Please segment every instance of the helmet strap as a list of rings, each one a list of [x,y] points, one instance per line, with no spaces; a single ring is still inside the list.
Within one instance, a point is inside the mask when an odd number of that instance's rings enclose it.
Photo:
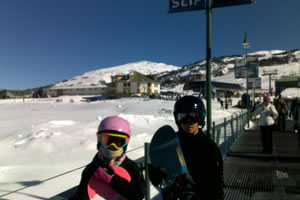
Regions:
[[[112,159],[111,163],[116,166],[118,166],[125,160],[126,156],[125,152],[122,156],[115,159]]]

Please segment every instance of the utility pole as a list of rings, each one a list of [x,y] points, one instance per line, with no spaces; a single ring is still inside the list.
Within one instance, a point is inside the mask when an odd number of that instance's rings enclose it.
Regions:
[[[300,67],[299,65],[298,76],[298,82],[297,85],[299,89],[300,86]],[[300,52],[298,52],[299,53],[296,53],[295,57],[299,63],[300,61]],[[299,96],[298,91],[297,89],[297,96]]]
[[[250,0],[238,0],[240,1],[232,0],[213,0],[215,1],[209,0],[191,0],[187,1],[181,0],[169,0],[169,13],[182,12],[196,10],[206,10],[206,87],[206,91],[207,123],[207,130],[206,134],[212,139],[212,127],[211,104],[211,50],[211,41],[212,35],[211,37],[212,9],[215,8],[219,8],[224,7],[242,5],[255,3]],[[206,2],[206,7],[205,5]]]
[[[206,28],[207,26],[206,35],[206,97],[207,117],[207,130],[206,134],[211,138],[212,138],[212,131],[211,126],[212,126],[211,107],[211,25],[212,11],[212,7],[211,0],[207,0],[206,3]]]
[[[245,31],[245,37],[243,42],[242,45],[245,50],[245,68],[246,84],[246,89],[247,99],[246,103],[247,113],[247,125],[248,129],[250,127],[249,123],[250,119],[249,106],[249,102],[250,98],[249,100],[248,87],[248,70],[247,53],[247,49],[250,48],[250,44],[247,39],[247,34]]]
[[[271,97],[272,94],[271,83],[272,75],[277,75],[278,70],[267,71],[263,70],[263,72],[262,76],[264,76],[268,75],[269,77],[269,93]]]

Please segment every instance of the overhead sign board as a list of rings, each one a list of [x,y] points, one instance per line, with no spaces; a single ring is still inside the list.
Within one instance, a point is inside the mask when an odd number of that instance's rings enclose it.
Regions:
[[[259,76],[259,70],[258,59],[256,58],[248,57],[247,60],[248,66],[247,70],[248,78],[254,78]],[[235,61],[235,78],[246,78],[245,73],[246,75],[246,70],[245,59],[240,59]]]
[[[251,0],[213,0],[213,2],[212,7],[215,8],[223,7],[234,6],[246,4],[250,4],[254,2]]]
[[[169,13],[181,12],[197,10],[205,10],[205,0],[169,0]],[[253,3],[253,1],[251,0],[213,0],[212,3],[212,8],[226,7],[230,6],[234,6]]]
[[[197,10],[204,10],[205,8],[205,0],[169,0],[169,13],[181,12]]]
[[[248,81],[248,89],[261,89],[261,77],[257,77],[259,78],[249,78]]]
[[[248,63],[248,69],[247,67],[248,74],[248,78],[255,78],[259,77],[259,64],[258,59],[254,59],[256,60],[249,60]]]
[[[235,78],[245,78],[245,59],[237,59],[239,60],[235,60]]]

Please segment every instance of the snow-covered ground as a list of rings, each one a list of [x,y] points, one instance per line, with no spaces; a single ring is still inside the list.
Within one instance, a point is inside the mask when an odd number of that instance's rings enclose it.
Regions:
[[[131,123],[132,135],[128,150],[128,156],[134,160],[144,155],[144,142],[150,142],[152,136],[157,129],[163,125],[168,124],[177,129],[172,116],[174,101],[154,100],[139,98],[126,98],[115,100],[105,100],[87,103],[82,101],[82,96],[64,96],[59,98],[29,99],[6,100],[0,100],[0,199],[18,200],[47,199],[78,184],[83,167],[90,162],[96,152],[96,129],[101,120],[107,116],[116,115],[123,117]],[[212,103],[212,120],[219,124],[226,118],[230,118],[233,113],[240,113],[240,109],[231,107],[227,110],[221,110],[220,105],[215,99]],[[266,67],[266,70],[278,70],[279,75],[299,74],[300,62],[283,65]],[[214,81],[236,83],[245,85],[245,79],[234,79],[234,73],[230,72],[223,76],[212,78]],[[282,90],[282,96],[290,99],[300,95],[299,88]],[[87,84],[86,77],[91,77],[89,85],[95,80],[94,75],[103,71],[94,71],[81,77],[73,78],[72,81],[84,80]],[[262,76],[263,68],[259,73],[262,78],[262,89],[267,90],[269,86],[269,80],[267,76]],[[161,66],[148,62],[141,62],[153,70],[154,66]],[[173,91],[182,92],[183,85],[178,85]],[[122,68],[110,69],[109,74],[114,73]],[[175,70],[176,66],[168,66],[168,71]],[[233,105],[237,104],[238,99],[233,98]],[[151,196],[157,193],[152,187]],[[20,191],[7,195],[3,195],[16,190]],[[274,88],[274,80],[270,86]],[[57,101],[61,98],[63,102]]]
[[[152,136],[157,129],[163,125],[168,124],[177,129],[173,119],[173,111],[174,101],[152,100],[140,98],[126,98],[115,100],[105,100],[87,103],[82,101],[82,97],[78,96],[63,96],[61,102],[57,102],[57,98],[35,99],[25,99],[24,103],[22,99],[14,100],[0,100],[0,196],[12,191],[28,186],[33,186],[17,192],[3,197],[4,199],[17,200],[47,199],[78,184],[80,180],[80,176],[84,166],[90,162],[96,152],[96,133],[97,127],[100,121],[107,116],[116,115],[120,116],[128,120],[131,125],[132,131],[132,137],[128,149],[128,156],[132,159],[136,159],[144,155],[144,142],[150,142]],[[221,110],[220,105],[215,99],[212,103],[212,120],[221,123],[226,117],[230,117],[234,113],[242,111],[240,109],[231,107],[227,110]],[[51,178],[77,168],[79,169],[65,175],[51,179]],[[233,99],[233,106],[237,103],[238,99]],[[152,195],[156,192],[151,189]]]

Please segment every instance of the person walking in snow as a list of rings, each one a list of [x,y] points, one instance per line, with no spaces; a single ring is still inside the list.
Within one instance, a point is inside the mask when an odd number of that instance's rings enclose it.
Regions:
[[[223,199],[224,192],[223,189],[224,185],[223,178],[223,162],[221,153],[218,146],[206,135],[203,133],[202,129],[205,124],[206,110],[202,100],[193,96],[184,96],[176,101],[173,114],[174,114],[175,121],[178,127],[177,135],[179,139],[188,171],[192,179],[187,179],[185,173],[176,178],[176,182],[169,187],[166,188],[163,192],[163,200],[179,199],[182,200],[187,199],[183,194],[193,194],[191,200],[206,200],[208,199],[219,200]],[[149,176],[153,185],[158,185],[164,177],[164,171],[157,167],[155,168],[149,164]]]
[[[102,120],[98,128],[97,134],[97,149],[98,151],[91,163],[87,165],[82,174],[80,184],[76,193],[70,200],[89,200],[88,189],[88,183],[91,177],[95,177],[99,181],[106,183],[114,189],[121,195],[127,199],[137,199],[135,200],[143,199],[145,195],[145,187],[146,189],[144,178],[137,164],[126,156],[126,151],[131,134],[130,126],[127,120],[117,116],[111,116]],[[130,181],[118,175],[115,170],[117,166],[123,168],[129,173]]]
[[[218,96],[218,100],[220,103],[222,111],[223,109],[224,111],[224,101],[219,97]]]
[[[299,100],[300,100],[297,96],[294,100],[293,98],[293,101],[292,101],[289,113],[289,117],[292,118],[292,113],[293,113],[296,106],[297,102],[300,102]]]
[[[298,134],[299,138],[299,145],[300,143],[300,100],[299,98],[295,98],[295,100],[293,102],[291,110],[289,116],[293,118],[294,122],[294,132]]]
[[[259,123],[261,135],[261,140],[263,148],[263,153],[272,154],[273,149],[272,134],[274,129],[275,121],[278,116],[278,113],[275,107],[271,102],[271,100],[269,96],[265,96],[263,99],[263,103],[258,106],[253,113],[254,118],[255,117],[260,114]]]
[[[277,129],[277,130],[282,131],[280,130],[285,131],[287,115],[288,115],[288,108],[285,101],[284,100],[281,96],[282,95],[280,95],[277,101],[277,104],[275,106],[278,112]]]

